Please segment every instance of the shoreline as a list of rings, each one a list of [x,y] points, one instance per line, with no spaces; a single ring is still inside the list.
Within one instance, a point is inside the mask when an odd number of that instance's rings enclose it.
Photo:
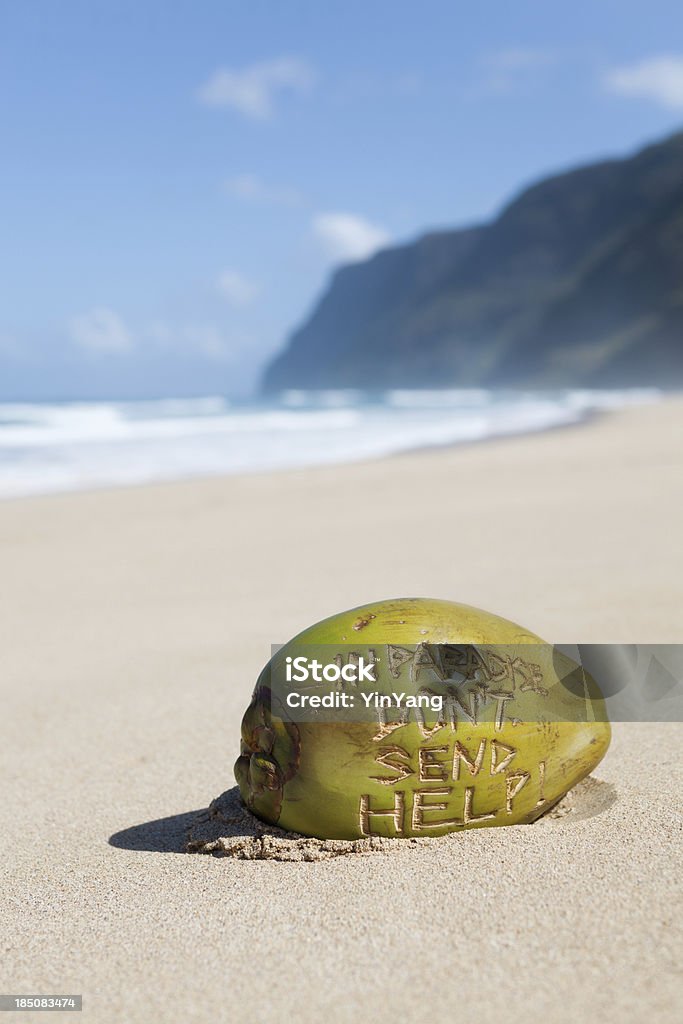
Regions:
[[[605,417],[662,404],[670,401],[683,403],[683,392],[676,391],[669,393],[662,392],[656,399],[612,408],[594,408],[585,410],[576,421],[552,424],[538,428],[523,429],[495,433],[482,437],[456,441],[425,443],[377,455],[368,455],[349,460],[319,462],[300,466],[282,466],[232,472],[216,472],[185,475],[119,483],[104,483],[92,486],[78,486],[14,495],[0,496],[0,506],[9,502],[40,500],[62,496],[72,496],[134,490],[168,485],[172,486],[212,481],[297,473],[313,473],[325,470],[363,465],[415,456],[425,453],[462,450],[530,437],[537,437],[589,426]]]

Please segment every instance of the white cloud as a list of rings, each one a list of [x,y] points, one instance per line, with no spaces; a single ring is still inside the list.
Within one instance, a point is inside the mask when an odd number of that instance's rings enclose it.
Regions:
[[[85,351],[98,354],[126,353],[134,349],[138,353],[167,360],[172,364],[174,359],[186,360],[192,358],[231,367],[238,367],[245,362],[258,346],[257,340],[245,330],[229,329],[210,321],[173,321],[157,320],[136,324],[134,332],[129,331],[117,314],[106,308],[96,308],[72,318],[69,322],[71,340]]]
[[[238,307],[247,306],[253,302],[260,290],[257,284],[239,272],[232,270],[225,270],[218,276],[217,286],[219,293],[232,305]]]
[[[171,324],[156,319],[140,330],[140,337],[152,350],[164,354],[166,358],[194,356],[225,365],[239,365],[255,347],[254,338],[246,332],[231,330],[229,334],[213,322],[184,322]]]
[[[303,201],[302,194],[295,189],[284,186],[270,185],[262,181],[258,176],[251,174],[241,174],[227,180],[224,185],[229,193],[240,200],[275,204],[275,205],[292,206],[300,205]]]
[[[503,95],[513,93],[528,85],[534,80],[537,73],[555,63],[557,59],[556,54],[548,50],[527,48],[507,48],[486,55],[481,58],[482,77],[475,92]]]
[[[222,362],[230,358],[230,346],[227,340],[214,325],[193,325],[183,328],[183,338],[189,346],[211,360]]]
[[[677,110],[683,109],[683,56],[662,55],[639,61],[633,64],[612,69],[605,74],[604,81],[605,87],[609,92],[626,97],[652,100],[667,108]]]
[[[129,351],[133,346],[132,336],[119,316],[112,310],[106,307],[98,307],[73,317],[69,323],[70,333],[73,341],[84,350],[96,353],[121,353]]]
[[[383,228],[355,214],[340,212],[330,212],[317,215],[312,222],[313,233],[329,257],[336,260],[352,261],[366,258],[389,242],[390,236]]]
[[[253,348],[253,339],[246,333],[226,335],[219,328],[212,324],[191,324],[181,327],[179,334],[178,343],[186,351],[198,353],[210,361],[225,364],[238,365]]]
[[[308,92],[312,86],[314,79],[312,68],[303,60],[291,57],[283,57],[274,60],[258,63],[239,70],[224,68],[215,71],[198,91],[198,99],[207,106],[233,109],[248,117],[259,119],[267,118],[272,115],[275,96],[281,92],[288,91],[302,94]]]

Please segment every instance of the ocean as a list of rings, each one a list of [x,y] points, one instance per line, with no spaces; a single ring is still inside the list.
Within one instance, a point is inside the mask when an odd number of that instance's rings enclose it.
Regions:
[[[0,498],[130,485],[183,478],[255,472],[357,461],[428,446],[461,444],[498,436],[537,431],[575,423],[595,412],[659,400],[657,389],[606,391],[583,390],[507,392],[476,389],[427,391],[395,390],[374,394],[351,391],[287,392],[274,401],[236,402],[220,397],[124,402],[0,403]]]

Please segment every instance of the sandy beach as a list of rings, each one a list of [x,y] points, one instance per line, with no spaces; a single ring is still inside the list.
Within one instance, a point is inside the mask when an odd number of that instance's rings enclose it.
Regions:
[[[553,642],[683,642],[683,445],[683,399],[672,398],[655,405],[612,413],[583,426],[446,450],[434,450],[349,466],[0,502],[0,684],[2,688],[2,992],[83,994],[83,1019],[101,1022],[459,1021],[464,1022],[678,1022],[681,1018],[683,725],[617,724],[608,755],[565,814],[525,826],[460,833],[432,843],[311,863],[236,860],[184,853],[187,826],[212,798],[232,786],[241,717],[271,646],[338,610],[391,596],[428,596],[472,603],[518,622]]]

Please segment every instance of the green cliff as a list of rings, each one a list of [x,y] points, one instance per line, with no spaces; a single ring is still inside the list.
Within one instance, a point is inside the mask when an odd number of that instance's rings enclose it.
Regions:
[[[429,234],[412,243],[381,251],[366,261],[339,268],[316,308],[266,370],[262,385],[268,393],[285,388],[491,386],[557,387],[572,386],[683,385],[683,132],[626,159],[606,161],[546,179],[522,192],[488,225]]]

